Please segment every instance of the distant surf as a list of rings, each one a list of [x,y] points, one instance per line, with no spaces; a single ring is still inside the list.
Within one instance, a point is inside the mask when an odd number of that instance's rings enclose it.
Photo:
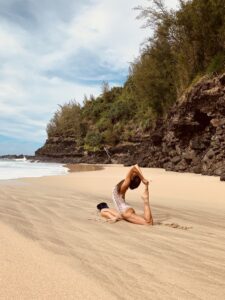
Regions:
[[[31,162],[24,157],[25,158],[18,159],[0,159],[0,180],[5,179],[12,179],[30,177],[40,177],[44,176],[61,175],[65,175],[68,171],[69,170],[62,165],[63,164],[53,163]]]

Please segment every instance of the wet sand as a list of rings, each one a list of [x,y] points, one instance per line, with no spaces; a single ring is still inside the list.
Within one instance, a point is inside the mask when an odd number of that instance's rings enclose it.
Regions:
[[[88,164],[70,164],[72,163],[64,165],[67,169],[68,167],[69,172],[76,172],[93,171],[102,170],[104,167],[101,165],[96,165],[92,164],[94,165]]]
[[[155,169],[144,169],[144,175],[152,181],[150,185],[150,200],[155,223],[154,227],[134,225],[123,221],[111,224],[98,217],[95,207],[101,201],[105,201],[112,205],[111,192],[114,185],[123,178],[128,169],[121,166],[104,166],[104,170],[76,172],[64,176],[58,176],[0,181],[0,299],[154,299],[224,299],[225,291],[225,217],[225,183],[219,181],[219,178],[190,174],[181,174]],[[128,192],[127,198],[138,213],[143,214],[143,204],[140,198],[143,186],[137,190]]]

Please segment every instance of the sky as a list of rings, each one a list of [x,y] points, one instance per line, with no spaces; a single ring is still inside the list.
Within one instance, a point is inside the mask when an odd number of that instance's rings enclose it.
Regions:
[[[92,94],[96,96],[100,94],[103,81],[109,82],[110,86],[122,85],[127,78],[129,65],[139,54],[140,46],[151,34],[150,30],[141,28],[143,21],[135,19],[138,13],[133,8],[139,5],[148,6],[149,0],[0,0],[0,136],[0,155],[7,154],[33,154],[36,149],[43,145],[46,139],[46,127],[59,105],[74,100],[82,104],[84,96]],[[165,1],[166,6],[176,8],[177,0]]]

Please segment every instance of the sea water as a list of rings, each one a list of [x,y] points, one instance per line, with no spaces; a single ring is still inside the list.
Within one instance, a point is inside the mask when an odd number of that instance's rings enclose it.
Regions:
[[[54,163],[32,162],[25,158],[23,159],[0,159],[0,180],[3,179],[12,179],[30,177],[40,177],[44,176],[61,175],[65,175],[68,171],[69,170],[62,165],[63,164]]]

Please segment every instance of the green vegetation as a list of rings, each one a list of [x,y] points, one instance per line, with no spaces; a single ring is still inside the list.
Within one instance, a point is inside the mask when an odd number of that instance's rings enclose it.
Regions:
[[[138,18],[144,18],[145,26],[153,28],[153,35],[145,45],[137,59],[131,64],[128,78],[123,87],[114,87],[110,89],[107,83],[103,83],[102,94],[96,98],[92,96],[85,98],[82,107],[74,102],[61,106],[48,125],[47,130],[48,136],[68,136],[76,138],[77,142],[88,150],[97,150],[104,145],[114,145],[122,141],[128,141],[134,136],[150,129],[158,117],[164,117],[171,106],[182,93],[193,83],[203,76],[219,73],[225,70],[225,5],[224,0],[179,0],[180,6],[177,11],[166,9],[162,0],[152,0],[150,7],[136,7],[139,13]]]

